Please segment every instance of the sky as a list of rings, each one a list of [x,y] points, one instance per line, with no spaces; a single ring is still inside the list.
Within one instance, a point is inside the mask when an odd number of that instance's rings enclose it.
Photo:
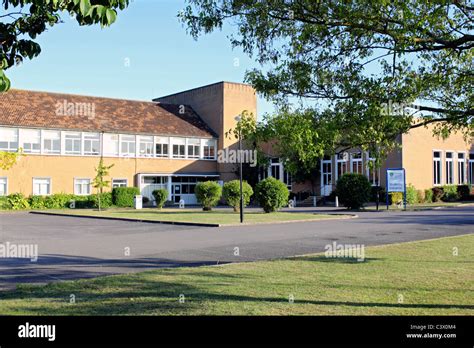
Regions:
[[[185,7],[185,0],[133,0],[128,8],[118,14],[117,20],[111,27],[103,28],[98,25],[81,27],[65,13],[63,17],[64,22],[51,28],[36,39],[42,49],[41,54],[32,60],[26,60],[19,66],[15,66],[6,72],[12,83],[12,88],[128,99],[145,100],[220,81],[243,82],[245,71],[259,66],[238,48],[233,50],[227,36],[237,28],[228,27],[222,32],[218,31],[200,37],[197,41],[187,34],[184,26],[178,20],[177,13]],[[259,96],[258,105],[258,115],[273,111],[273,105]]]

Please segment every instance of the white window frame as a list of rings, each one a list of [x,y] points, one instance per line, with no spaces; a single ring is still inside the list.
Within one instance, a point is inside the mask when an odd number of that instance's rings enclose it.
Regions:
[[[71,132],[67,131],[63,133],[64,139],[64,154],[67,155],[82,155],[82,141],[83,137],[81,132]],[[72,150],[68,150],[67,148],[68,144],[68,141],[72,141]],[[79,144],[79,151],[75,150],[74,149],[76,144]]]
[[[73,179],[74,190],[74,194],[76,195],[83,196],[87,196],[91,194],[92,194],[92,180],[89,178],[85,178],[79,177]],[[88,186],[87,193],[85,193],[83,192],[83,188],[84,186]],[[80,181],[88,181],[88,184],[80,183],[77,182]],[[77,190],[76,185],[81,185],[81,188],[80,190],[81,191]]]
[[[187,151],[186,142],[186,138],[171,138],[171,155],[173,159],[185,159],[186,157]],[[178,148],[178,153],[179,154],[175,155],[175,146],[179,147]],[[181,149],[183,149],[184,150],[182,154],[181,153]]]
[[[20,147],[22,148],[24,153],[31,154],[41,154],[41,147],[42,143],[41,130],[39,129],[19,129],[19,133],[18,135]],[[38,146],[38,149],[33,149],[34,144]],[[32,133],[36,133],[33,137]],[[31,140],[35,137],[35,141]]]
[[[0,151],[11,152],[17,152],[19,148],[19,130],[18,128],[6,127],[0,127],[0,139],[5,135],[2,134],[2,130],[3,131],[7,133],[12,133],[1,142],[7,142],[7,147],[3,148],[0,148]],[[16,144],[16,146],[12,146],[12,144]]]
[[[0,186],[4,186],[4,190],[3,195],[1,191],[0,192],[0,196],[7,196],[8,194],[8,177],[6,177],[2,176],[1,178],[0,176],[0,180],[4,181],[6,182],[2,183],[0,181]]]
[[[111,184],[112,188],[119,187],[128,187],[128,179],[124,178],[112,178],[112,180]],[[121,184],[114,186],[114,181],[119,181],[117,180],[124,181],[125,181],[125,186],[124,186]]]
[[[93,133],[86,132],[82,133],[82,139],[83,141],[82,148],[84,156],[96,156],[100,155],[101,151],[101,138],[100,133]],[[93,151],[94,147],[95,143],[97,147],[97,151]],[[86,146],[89,147],[90,145],[90,151],[86,150]]]
[[[454,169],[454,159],[456,154],[454,151],[446,150],[445,153],[445,166],[446,174],[445,178],[446,182],[446,185],[451,185],[455,184]],[[451,158],[446,157],[449,153],[451,154]]]
[[[139,157],[154,157],[154,137],[152,136],[139,136]]]
[[[356,152],[350,153],[350,172],[353,173],[363,174],[364,170],[363,165],[363,154],[360,150],[359,152]],[[355,172],[353,171],[354,165],[354,163],[357,163],[357,168],[359,168],[359,163],[361,172]],[[360,158],[354,158],[355,153],[356,154],[360,154]]]
[[[456,157],[457,161],[457,173],[458,183],[459,185],[466,184],[467,182],[466,152],[465,151],[461,151],[459,152],[458,152]],[[459,158],[459,155],[463,155],[463,158]]]
[[[170,141],[169,137],[165,137],[155,136],[155,157],[160,158],[169,158],[170,156]],[[167,150],[164,154],[163,151],[164,145],[166,145],[166,150]],[[160,146],[161,153],[158,152],[157,149],[158,146]]]
[[[215,160],[217,155],[217,147],[216,140],[212,139],[203,139],[201,143],[202,143],[202,149],[201,154],[202,152],[202,158],[206,160]],[[206,156],[206,152],[210,154],[211,152],[210,148],[213,148],[213,152],[214,152],[213,156],[207,155]]]
[[[440,186],[442,185],[443,173],[443,164],[442,166],[443,160],[442,162],[443,156],[443,151],[441,150],[436,150],[436,149],[432,151],[432,159],[433,167],[432,165],[433,171],[433,186]],[[435,163],[437,163],[439,173],[436,173],[435,167]],[[440,156],[441,157],[435,157],[435,152],[439,152]]]
[[[135,135],[125,134],[120,134],[119,139],[119,152],[121,157],[135,157],[136,155],[137,150],[136,141],[136,137]],[[123,151],[123,145],[126,144],[127,152]],[[133,136],[133,142],[131,139]]]
[[[38,195],[47,196],[51,195],[52,191],[52,181],[51,177],[33,177],[32,180],[32,194],[34,195]],[[38,180],[47,180],[49,181],[48,185],[49,187],[49,191],[47,194],[35,193],[35,181]]]
[[[468,156],[470,156],[467,158],[468,164],[468,183],[472,185],[474,185],[474,158],[473,159],[470,158],[472,154],[474,157],[474,153],[470,152]]]
[[[61,131],[59,130],[41,130],[41,152],[42,154],[53,155],[60,155],[61,153],[62,146],[61,135]],[[45,145],[46,141],[50,142],[51,148],[51,150],[47,150]],[[58,150],[54,150],[55,141],[57,145],[59,142],[59,148]],[[56,136],[51,136],[54,134]]]
[[[197,159],[201,158],[201,143],[200,139],[191,138],[187,138],[186,143],[187,158]],[[196,156],[196,149],[198,153]]]
[[[372,186],[380,186],[380,178],[381,172],[380,168],[375,168],[375,163],[376,159],[370,156],[369,152],[366,152],[366,156],[367,160],[366,162],[367,174],[366,174],[368,179]],[[370,162],[373,162],[374,166],[371,170],[369,166]]]

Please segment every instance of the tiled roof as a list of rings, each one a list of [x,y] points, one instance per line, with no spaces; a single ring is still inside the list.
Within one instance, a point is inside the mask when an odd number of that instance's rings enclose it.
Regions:
[[[4,93],[0,93],[0,125],[23,127],[29,127],[55,129],[66,129],[96,132],[135,133],[178,136],[203,137],[216,137],[215,133],[207,125],[194,111],[191,107],[169,104],[74,95],[44,92],[39,92],[13,89]]]

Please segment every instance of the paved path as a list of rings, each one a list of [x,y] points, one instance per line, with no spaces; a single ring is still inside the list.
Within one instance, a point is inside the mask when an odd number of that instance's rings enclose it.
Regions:
[[[358,219],[291,223],[284,224],[210,228],[178,226],[39,215],[24,213],[0,214],[0,243],[38,244],[39,258],[37,262],[24,259],[0,259],[0,289],[11,289],[18,283],[28,282],[43,283],[59,280],[92,277],[101,275],[142,271],[151,268],[223,263],[278,258],[324,251],[324,246],[330,243],[377,245],[473,233],[474,229],[474,207],[461,207],[415,212],[363,212]],[[239,255],[234,254],[238,247]],[[312,209],[303,209],[306,213]],[[129,256],[124,255],[129,250]]]

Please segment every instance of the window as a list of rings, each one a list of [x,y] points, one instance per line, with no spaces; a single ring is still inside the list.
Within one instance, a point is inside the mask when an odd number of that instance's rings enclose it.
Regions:
[[[50,195],[51,193],[51,179],[49,178],[33,178],[33,195]]]
[[[167,157],[169,156],[168,145],[168,138],[164,137],[155,137],[155,156],[158,157]]]
[[[84,155],[99,155],[100,151],[100,134],[98,133],[84,133]]]
[[[0,196],[4,196],[8,194],[8,179],[5,177],[0,177]]]
[[[43,152],[49,154],[60,154],[61,150],[61,135],[60,131],[43,131]]]
[[[356,152],[358,153],[352,153],[351,156],[351,171],[352,173],[356,173],[363,174],[362,163],[362,153],[360,152]]]
[[[453,153],[451,152],[446,152],[446,159],[445,157],[446,165],[446,184],[452,184],[454,183],[453,166]]]
[[[348,164],[347,166],[348,153],[346,152],[342,153],[338,153],[336,156],[337,170],[337,178],[339,178],[343,175],[348,172]]]
[[[20,129],[21,139],[21,146],[23,149],[25,153],[40,153],[41,151],[41,130],[23,129],[21,131]]]
[[[18,151],[18,129],[10,128],[0,128],[0,151],[7,151],[14,152]]]
[[[91,180],[89,179],[74,179],[74,193],[77,195],[87,195],[91,194]]]
[[[372,186],[379,186],[380,180],[379,182],[380,172],[380,168],[376,168],[376,163],[375,158],[372,157],[370,153],[368,153],[367,168],[367,172],[368,178]]]
[[[173,154],[173,158],[185,158],[185,144],[186,140],[185,139],[181,139],[175,138],[171,140],[173,144],[172,148]]]
[[[458,174],[458,184],[465,184],[466,182],[466,166],[465,153],[458,153],[458,164],[457,168]]]
[[[117,134],[103,134],[103,152],[104,156],[118,156],[119,154],[119,135]]]
[[[266,179],[268,176],[268,167],[264,166],[259,166],[258,173],[259,182],[260,181]]]
[[[215,159],[215,141],[213,140],[208,140],[204,142],[203,149],[203,155],[204,159]]]
[[[322,162],[322,181],[323,185],[332,185],[332,162],[330,158],[331,157],[325,156],[323,161]]]
[[[468,174],[469,176],[469,182],[470,184],[474,184],[474,153],[471,153],[469,156],[468,168],[469,168]]]
[[[113,179],[112,182],[112,188],[121,187],[127,187],[128,183],[127,179]]]
[[[77,132],[73,133],[65,133],[65,153],[68,154],[81,154],[81,133]]]
[[[289,191],[293,190],[292,189],[292,179],[291,175],[288,171],[284,170],[283,175],[283,181],[287,186]]]
[[[281,170],[282,165],[281,167],[280,159],[278,158],[272,158],[271,161],[271,176],[278,180],[282,179],[281,178],[281,174],[280,176]]]
[[[188,157],[191,158],[199,158],[200,156],[200,140],[198,139],[188,139]]]
[[[142,157],[153,157],[153,136],[140,136],[139,139],[139,156]]]
[[[441,152],[439,151],[434,151],[433,154],[433,184],[436,185],[440,185],[441,183]]]
[[[121,155],[124,156],[135,156],[136,152],[135,147],[135,136],[133,135],[121,135]]]

